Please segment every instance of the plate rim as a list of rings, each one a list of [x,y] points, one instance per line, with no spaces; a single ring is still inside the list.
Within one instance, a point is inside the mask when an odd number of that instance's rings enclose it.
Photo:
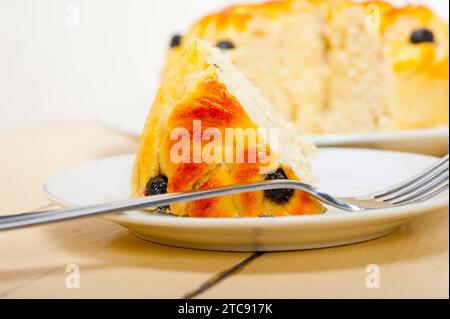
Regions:
[[[438,126],[437,127],[408,130],[398,131],[379,132],[359,133],[340,134],[310,135],[303,135],[304,137],[309,139],[319,146],[326,146],[355,144],[397,142],[421,139],[428,139],[449,138],[450,135],[448,126]]]

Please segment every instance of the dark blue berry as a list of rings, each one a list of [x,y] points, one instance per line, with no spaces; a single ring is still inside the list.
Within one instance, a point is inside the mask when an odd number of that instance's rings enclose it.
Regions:
[[[433,32],[427,29],[423,28],[419,29],[418,29],[413,32],[410,39],[411,43],[417,44],[426,42],[430,42],[433,43],[434,41],[434,36]]]
[[[167,193],[168,182],[168,178],[165,176],[159,176],[151,178],[146,187],[145,194],[147,196],[158,195]]]
[[[273,202],[273,203],[282,205],[287,203],[293,195],[295,191],[292,189],[278,189],[276,190],[269,190],[265,191],[265,196]],[[266,179],[267,181],[276,180],[287,180],[288,178],[283,169],[279,168],[275,173],[267,175]]]
[[[182,41],[182,36],[180,35],[174,35],[171,40],[170,45],[171,48],[175,48],[180,46]]]
[[[235,48],[234,44],[230,41],[226,40],[222,41],[219,41],[216,46],[221,49],[227,50],[229,49],[233,49]]]

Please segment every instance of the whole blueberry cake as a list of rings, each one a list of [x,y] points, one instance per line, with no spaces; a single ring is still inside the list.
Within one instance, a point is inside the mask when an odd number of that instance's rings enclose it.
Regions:
[[[296,123],[299,129],[308,133],[348,133],[423,128],[449,124],[449,83],[449,30],[448,21],[441,20],[430,10],[422,6],[409,5],[399,9],[381,1],[358,3],[346,0],[282,0],[258,4],[233,6],[204,18],[194,24],[186,34],[174,36],[168,56],[166,71],[176,62],[185,46],[197,37],[206,40],[230,55],[233,62],[273,105],[284,118]]]

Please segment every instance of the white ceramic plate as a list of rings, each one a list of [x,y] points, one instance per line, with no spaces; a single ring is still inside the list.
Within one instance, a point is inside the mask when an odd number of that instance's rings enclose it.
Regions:
[[[384,132],[360,134],[342,134],[314,135],[304,136],[311,140],[318,146],[334,146],[357,147],[372,148],[410,152],[439,156],[446,154],[449,150],[449,131],[448,127],[436,127],[438,128],[423,129],[395,132]],[[97,120],[102,124],[114,130],[133,137],[138,138],[141,130],[144,126],[148,111],[148,107],[141,105],[127,108],[111,108],[106,112],[98,116]]]
[[[361,213],[346,213],[330,207],[326,214],[319,216],[237,219],[199,219],[181,218],[151,214],[141,211],[133,211],[106,217],[129,229],[133,233],[147,240],[168,245],[197,249],[235,251],[267,251],[296,250],[328,247],[349,244],[378,238],[396,230],[413,219],[437,209],[448,206],[448,192],[435,199],[419,205]],[[337,196],[349,196],[366,194],[394,184],[426,168],[435,162],[436,158],[427,156],[393,152],[356,149],[331,149],[322,149],[313,163],[313,171],[318,178],[320,187]],[[54,202],[68,206],[97,204],[108,200],[128,198],[130,193],[129,183],[133,156],[128,155],[93,162],[59,174],[48,179],[44,186],[45,193]]]

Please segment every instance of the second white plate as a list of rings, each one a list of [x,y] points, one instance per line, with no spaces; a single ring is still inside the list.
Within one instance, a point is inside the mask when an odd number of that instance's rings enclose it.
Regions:
[[[342,134],[314,135],[304,136],[312,140],[318,147],[333,146],[358,147],[393,150],[439,156],[446,154],[449,150],[449,131],[448,127],[438,127],[435,128],[393,132],[383,132],[359,134]],[[99,115],[97,119],[100,123],[114,130],[132,137],[138,138],[145,123],[148,111],[148,107],[144,107],[144,105],[133,105],[126,108],[111,108],[106,112]]]

